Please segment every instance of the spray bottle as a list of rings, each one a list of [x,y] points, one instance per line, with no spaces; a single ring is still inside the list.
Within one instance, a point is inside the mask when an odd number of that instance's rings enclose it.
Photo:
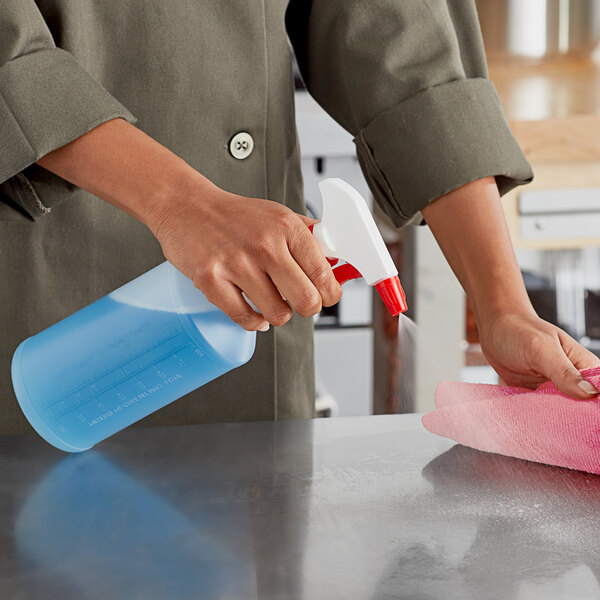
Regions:
[[[16,350],[12,362],[12,380],[17,399],[23,412],[33,427],[46,441],[64,451],[77,452],[89,449],[97,443],[223,374],[248,362],[254,353],[256,333],[244,330],[208,301],[189,279],[166,261],[47,329],[23,341]],[[369,285],[374,285],[392,314],[406,311],[405,299],[394,265],[363,198],[351,186],[339,179],[329,179],[319,183],[323,199],[323,220],[314,226],[314,234],[332,266],[342,258],[346,263],[332,270],[340,283],[363,276]]]

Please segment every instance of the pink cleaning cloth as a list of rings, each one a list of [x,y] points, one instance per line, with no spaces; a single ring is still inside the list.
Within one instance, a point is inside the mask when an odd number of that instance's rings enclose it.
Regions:
[[[524,388],[494,385],[445,382],[438,385],[435,398],[436,409],[423,417],[423,424],[430,431],[476,449],[551,465],[600,474],[600,405],[597,400],[575,400],[564,395],[550,382],[545,382],[534,391]],[[600,386],[600,367],[582,371],[582,375],[596,387]]]

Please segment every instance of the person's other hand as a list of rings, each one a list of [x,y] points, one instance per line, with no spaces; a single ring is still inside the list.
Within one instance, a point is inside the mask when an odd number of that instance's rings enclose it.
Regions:
[[[302,316],[309,317],[319,312],[322,307],[335,304],[341,298],[341,288],[334,276],[330,266],[308,227],[314,220],[297,214],[281,204],[268,200],[242,197],[225,191],[203,180],[196,190],[192,184],[184,191],[180,191],[176,200],[161,208],[147,223],[161,244],[165,256],[173,265],[192,280],[208,299],[246,330],[267,330],[269,323],[280,327],[291,318],[293,309]],[[241,293],[247,296],[262,314],[252,309]]]
[[[480,324],[480,340],[483,353],[505,384],[533,389],[545,381],[551,380],[562,393],[577,399],[591,399],[600,392],[582,377],[579,371],[600,365],[600,360],[561,329],[543,320],[532,312],[524,314],[507,313],[501,314],[488,322]]]

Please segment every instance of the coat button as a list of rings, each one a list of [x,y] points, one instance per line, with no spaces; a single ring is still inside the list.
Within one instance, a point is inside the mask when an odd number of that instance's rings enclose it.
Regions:
[[[254,146],[254,142],[252,136],[246,132],[239,132],[232,137],[229,143],[229,150],[232,156],[237,159],[240,160],[246,159],[252,153]]]

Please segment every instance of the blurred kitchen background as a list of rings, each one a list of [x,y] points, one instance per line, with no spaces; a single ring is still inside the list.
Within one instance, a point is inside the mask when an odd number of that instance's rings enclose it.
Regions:
[[[477,0],[491,80],[495,83],[513,131],[535,171],[535,183],[511,192],[503,200],[517,255],[532,302],[541,317],[564,328],[584,345],[600,355],[600,48],[600,0]],[[422,412],[432,409],[435,386],[441,380],[497,383],[498,378],[481,353],[476,325],[465,297],[427,227],[409,227],[397,232],[375,205],[373,211],[399,269],[409,304],[408,318],[390,318],[370,289],[359,280],[345,285],[341,303],[320,313],[315,330],[317,408],[321,416],[346,416],[398,412]],[[342,177],[371,199],[357,161],[352,138],[311,99],[296,76],[296,110],[308,212],[319,219],[321,209],[317,182],[326,177]]]

